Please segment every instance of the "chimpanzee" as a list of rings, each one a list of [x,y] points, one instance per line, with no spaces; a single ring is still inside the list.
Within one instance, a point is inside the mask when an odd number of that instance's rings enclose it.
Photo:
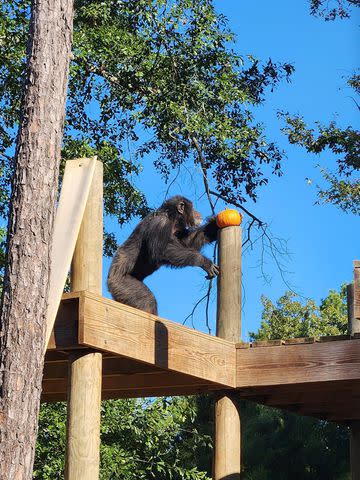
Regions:
[[[153,294],[143,282],[144,278],[150,275],[162,265],[167,265],[173,267],[198,266],[204,269],[207,273],[207,278],[210,279],[219,274],[219,267],[200,253],[200,249],[206,244],[216,240],[218,228],[215,217],[210,218],[206,224],[201,226],[201,214],[194,209],[191,201],[182,196],[177,195],[164,202],[160,208],[146,216],[138,225],[127,240],[118,248],[111,265],[108,276],[108,288],[113,297],[117,301],[153,314],[157,314],[157,303]]]

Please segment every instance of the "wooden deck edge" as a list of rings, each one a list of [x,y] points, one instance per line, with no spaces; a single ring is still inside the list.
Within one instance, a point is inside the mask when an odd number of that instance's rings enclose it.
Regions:
[[[350,340],[340,340],[332,342],[324,342],[293,344],[289,344],[278,346],[269,346],[265,348],[259,348],[237,349],[236,384],[237,388],[257,387],[311,383],[333,382],[347,380],[360,380],[360,339],[352,339]]]
[[[234,343],[194,330],[176,323],[138,310],[85,291],[80,303],[84,313],[80,315],[79,336],[79,343],[84,346],[91,347],[105,352],[114,353],[124,357],[172,371],[185,374],[224,387],[235,387],[235,372],[236,352]]]

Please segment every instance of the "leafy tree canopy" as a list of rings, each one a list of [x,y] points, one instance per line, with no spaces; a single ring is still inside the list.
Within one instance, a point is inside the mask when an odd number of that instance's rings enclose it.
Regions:
[[[249,334],[252,340],[260,340],[283,339],[301,337],[319,336],[345,334],[347,330],[347,320],[346,285],[343,285],[339,292],[331,290],[326,298],[321,301],[318,307],[314,301],[310,299],[303,301],[294,292],[287,292],[274,303],[269,299],[262,296],[263,309],[261,325],[257,333],[252,332]]]
[[[210,448],[211,438],[204,434],[199,434],[196,428],[196,403],[184,397],[160,398],[153,401],[143,400],[112,400],[102,402],[101,435],[101,465],[100,479],[147,480],[209,480],[208,476],[197,467],[195,451],[199,448]],[[39,432],[35,464],[34,479],[51,480],[63,479],[65,447],[66,403],[44,404],[41,409],[39,423]]]
[[[213,415],[213,396],[158,398],[154,401],[140,400],[128,400],[106,401],[102,403],[101,480],[120,478],[126,480],[144,479],[171,480],[198,480],[211,478]],[[243,401],[241,407],[244,480],[350,480],[348,457],[348,430],[344,427]],[[331,291],[318,307],[313,301],[301,302],[288,292],[275,305],[264,297],[263,322],[258,332],[251,334],[252,339],[270,339],[344,333],[346,324],[345,287],[338,291]],[[65,441],[66,405],[62,403],[43,405],[41,409],[35,468],[35,478],[43,480],[55,480],[63,478]]]
[[[234,37],[229,28],[225,17],[216,13],[210,0],[131,0],[124,2],[113,0],[98,1],[75,0],[74,42],[64,142],[64,159],[97,153],[105,168],[105,212],[117,217],[120,223],[132,216],[146,213],[146,201],[135,185],[134,179],[141,169],[141,164],[151,152],[156,154],[155,166],[166,180],[184,164],[195,164],[208,191],[210,187],[227,200],[243,201],[247,198],[255,199],[258,187],[268,182],[262,166],[269,163],[274,173],[281,174],[280,164],[283,154],[274,143],[265,138],[262,125],[253,118],[252,107],[263,102],[266,90],[274,88],[284,78],[288,81],[294,68],[289,63],[277,64],[270,59],[264,63],[250,56],[241,56],[233,50]],[[0,92],[2,110],[0,124],[0,150],[11,152],[18,122],[30,0],[11,2],[0,1],[0,39],[1,43]],[[10,155],[1,157],[2,176],[0,213],[5,213],[11,163]]]
[[[332,203],[344,211],[356,215],[360,215],[360,184],[359,180],[360,160],[360,131],[350,125],[344,128],[338,126],[334,120],[327,125],[315,121],[315,128],[308,127],[301,115],[291,115],[282,111],[280,115],[285,121],[286,125],[282,130],[288,137],[290,143],[299,145],[305,148],[307,152],[317,154],[329,151],[336,155],[337,169],[332,171],[325,167],[319,167],[325,182],[325,186],[317,186],[318,192],[318,203]],[[360,7],[360,0],[310,0],[311,14],[328,20],[343,19],[350,17],[354,7]],[[360,75],[355,71],[347,80],[347,85],[352,88],[355,96],[360,94]],[[357,98],[352,98],[356,108],[360,108]]]
[[[243,404],[243,426],[245,438],[244,444],[245,480],[285,480],[289,478],[303,480],[350,480],[348,457],[349,441],[347,428],[342,426],[310,418],[298,416],[294,414],[260,405],[255,405],[250,403]],[[282,339],[300,337],[345,334],[347,326],[346,288],[344,284],[339,291],[330,290],[328,296],[322,300],[319,306],[312,300],[301,301],[293,292],[286,292],[275,304],[268,298],[262,297],[263,307],[262,322],[258,332],[250,334],[252,340]]]
[[[316,122],[316,129],[309,128],[301,116],[292,116],[282,113],[279,115],[284,117],[287,125],[282,130],[288,137],[290,143],[299,145],[305,148],[308,152],[318,154],[329,149],[337,158],[337,168],[335,173],[330,171],[324,167],[321,168],[322,175],[327,184],[325,188],[321,186],[318,187],[318,198],[320,203],[330,203],[334,204],[346,212],[352,213],[356,215],[360,215],[360,184],[359,180],[360,160],[360,132],[352,127],[340,128],[334,121],[327,125],[323,125],[319,122]],[[354,80],[355,76],[351,78]]]

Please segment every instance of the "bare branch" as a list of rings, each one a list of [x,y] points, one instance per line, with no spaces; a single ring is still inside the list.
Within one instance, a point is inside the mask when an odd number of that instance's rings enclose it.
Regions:
[[[190,135],[189,138],[192,143],[194,146],[197,152],[199,161],[203,175],[203,180],[205,189],[211,209],[213,214],[215,214],[215,208],[211,198],[210,192],[209,181],[208,183],[207,170],[205,164],[205,160],[203,156],[202,150],[198,142],[198,141],[194,135]]]
[[[244,207],[236,201],[227,199],[226,197],[214,191],[210,190],[209,189],[209,194],[217,197],[228,203],[229,203],[235,206],[243,211],[255,221],[257,222],[259,227],[264,226],[266,226],[266,223],[261,220]]]

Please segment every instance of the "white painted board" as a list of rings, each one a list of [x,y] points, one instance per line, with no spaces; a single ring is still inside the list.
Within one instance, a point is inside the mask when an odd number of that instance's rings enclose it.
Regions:
[[[63,292],[64,287],[69,270],[86,205],[95,169],[96,161],[96,157],[66,161],[66,163],[62,186],[55,219],[51,258],[51,264],[48,308],[45,344],[45,352],[47,347]]]

